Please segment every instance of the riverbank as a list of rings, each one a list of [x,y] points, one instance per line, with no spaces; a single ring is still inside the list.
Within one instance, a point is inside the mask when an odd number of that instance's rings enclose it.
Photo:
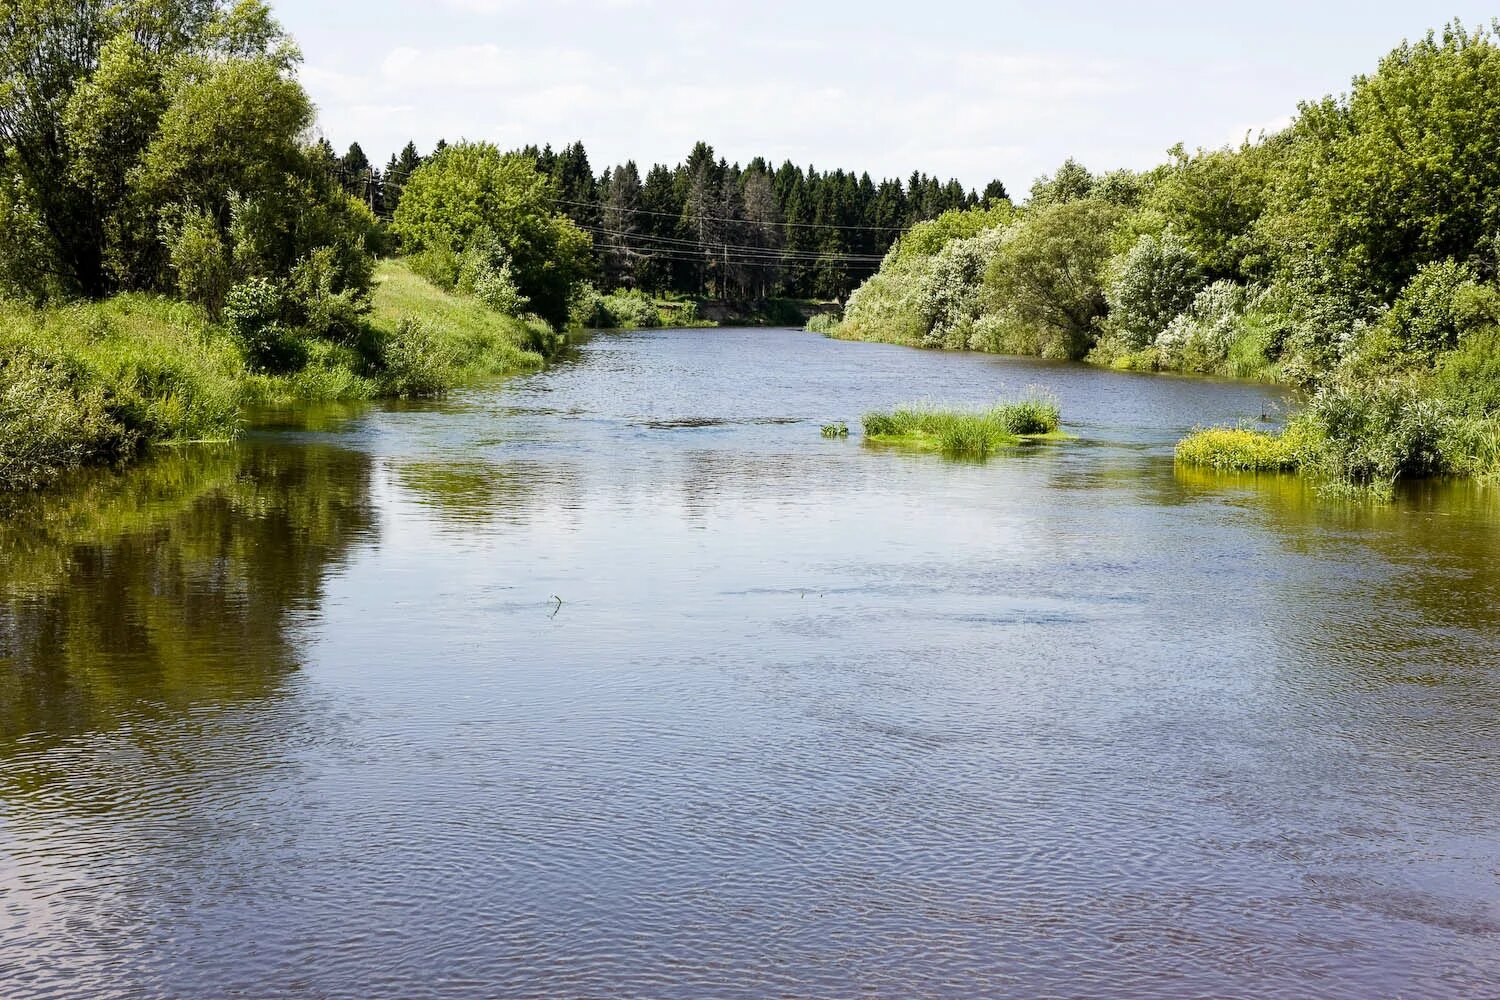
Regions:
[[[129,461],[151,446],[230,440],[237,435],[245,406],[296,402],[430,396],[472,380],[538,370],[559,344],[559,336],[539,320],[502,316],[474,298],[445,291],[421,278],[399,261],[386,261],[377,266],[369,308],[355,337],[343,342],[306,338],[295,342],[303,361],[294,371],[274,374],[252,368],[245,345],[226,324],[215,322],[199,307],[157,295],[129,294],[101,301],[40,308],[14,303],[0,304],[0,490],[37,489],[73,468]]]
[[[819,316],[829,315],[836,305],[814,300],[774,298],[745,302],[737,302],[677,295],[664,297],[652,295],[640,290],[619,290],[606,294],[589,286],[578,293],[570,310],[570,324],[580,329],[595,330],[625,329],[735,327],[803,327]]]

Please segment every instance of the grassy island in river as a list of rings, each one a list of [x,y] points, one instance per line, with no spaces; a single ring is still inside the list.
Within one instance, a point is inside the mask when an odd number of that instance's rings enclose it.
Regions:
[[[888,413],[874,412],[864,415],[863,426],[866,441],[875,444],[939,452],[948,457],[982,459],[1003,448],[1031,441],[1066,439],[1059,429],[1059,411],[1051,400],[1032,397],[1015,403],[1001,404],[982,410],[951,409],[925,405],[900,407]]]

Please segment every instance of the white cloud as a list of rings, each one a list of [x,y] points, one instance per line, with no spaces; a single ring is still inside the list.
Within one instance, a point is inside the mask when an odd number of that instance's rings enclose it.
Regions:
[[[1269,136],[1284,130],[1292,125],[1295,119],[1293,114],[1284,114],[1258,124],[1242,125],[1226,133],[1222,145],[1238,146],[1248,139],[1254,141],[1263,135]]]
[[[1082,114],[1088,101],[1129,92],[1133,80],[1119,63],[1051,54],[914,49],[904,54],[901,73],[881,73],[880,54],[851,49],[835,72],[802,50],[734,55],[691,47],[670,58],[623,48],[606,53],[566,47],[532,47],[484,44],[393,48],[364,76],[309,66],[303,78],[319,103],[326,131],[355,135],[373,150],[399,147],[409,134],[426,146],[440,137],[488,138],[505,146],[584,139],[598,168],[628,158],[677,162],[700,137],[716,144],[724,155],[741,161],[757,154],[903,177],[912,170],[960,172],[967,183],[980,185],[1003,169],[1015,185],[1014,171],[1031,169],[1011,135],[1020,125],[1053,122]]]
[[[504,145],[585,140],[596,167],[622,160],[677,162],[700,137],[732,160],[761,155],[903,176],[916,168],[980,185],[996,174],[1016,189],[1073,154],[1094,169],[1150,166],[1174,143],[1214,146],[1283,126],[1299,100],[1341,89],[1398,39],[1426,29],[1430,17],[1392,0],[1316,4],[1269,0],[1250,12],[1226,6],[1187,19],[1171,4],[980,4],[975,0],[817,0],[762,0],[732,3],[674,0],[373,0],[365,17],[351,19],[321,0],[277,0],[276,8],[313,62],[302,75],[321,110],[323,127],[338,144],[357,139],[375,156],[398,148],[410,138],[426,149],[438,138],[488,138]]]

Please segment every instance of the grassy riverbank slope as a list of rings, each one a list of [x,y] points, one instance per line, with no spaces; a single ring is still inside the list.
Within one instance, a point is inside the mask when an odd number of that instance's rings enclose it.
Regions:
[[[295,343],[303,362],[292,372],[274,374],[253,370],[241,339],[227,325],[211,321],[200,307],[157,295],[134,293],[103,300],[40,308],[13,303],[0,304],[0,489],[34,488],[80,465],[126,461],[148,446],[232,439],[238,430],[244,404],[433,395],[465,381],[539,369],[557,338],[543,322],[501,315],[478,300],[435,288],[398,261],[385,261],[376,270],[369,311],[360,322],[357,335],[343,342],[304,338]]]

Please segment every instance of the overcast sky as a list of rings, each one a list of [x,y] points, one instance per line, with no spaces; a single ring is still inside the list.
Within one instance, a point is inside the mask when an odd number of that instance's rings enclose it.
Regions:
[[[357,5],[314,0],[278,0],[275,9],[306,55],[301,77],[319,107],[321,130],[340,151],[356,139],[380,163],[410,138],[426,153],[438,138],[489,139],[505,147],[584,140],[596,171],[627,158],[675,163],[702,137],[729,159],[769,158],[904,177],[917,168],[978,187],[997,176],[1016,194],[1071,154],[1093,169],[1150,166],[1175,142],[1214,146],[1285,124],[1299,100],[1340,91],[1396,44],[1456,15],[1473,26],[1488,16],[1482,4],[1463,2],[1450,8],[1384,0],[1271,0],[1231,5],[1142,1],[1025,3],[906,0],[902,3],[741,0],[726,4],[672,0],[365,0]]]

